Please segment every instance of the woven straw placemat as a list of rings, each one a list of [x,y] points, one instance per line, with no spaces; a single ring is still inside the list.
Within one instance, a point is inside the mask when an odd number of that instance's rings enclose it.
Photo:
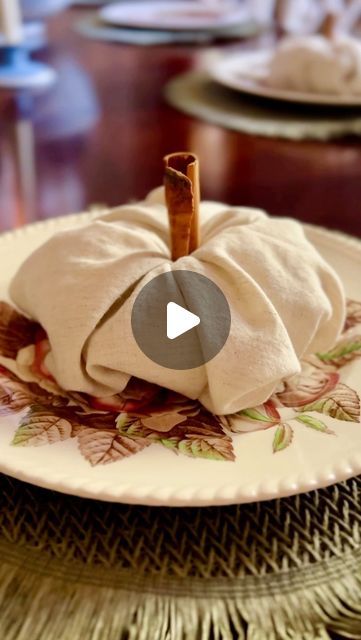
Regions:
[[[174,107],[188,114],[220,126],[240,132],[271,137],[298,140],[306,139],[325,140],[348,135],[361,135],[361,115],[360,108],[343,108],[300,105],[249,96],[224,87],[210,79],[205,71],[193,71],[173,78],[165,88],[165,98]]]
[[[311,640],[328,638],[332,630],[347,638],[361,638],[361,477],[322,490],[271,502],[215,508],[157,508],[111,504],[67,496],[29,485],[0,474],[1,508],[0,626],[2,640],[230,640],[234,638],[253,640]]]

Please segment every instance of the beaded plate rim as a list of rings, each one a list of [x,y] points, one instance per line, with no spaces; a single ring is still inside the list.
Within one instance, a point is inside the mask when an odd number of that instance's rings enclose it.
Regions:
[[[359,449],[350,447],[349,454],[332,461],[324,469],[307,469],[295,473],[294,469],[277,480],[260,475],[257,482],[249,483],[236,482],[226,483],[222,482],[220,469],[220,479],[216,487],[196,486],[185,481],[177,488],[158,483],[146,482],[140,477],[138,484],[122,481],[120,470],[122,463],[118,467],[117,482],[111,481],[98,470],[96,475],[90,467],[88,473],[83,470],[78,474],[71,476],[62,465],[52,469],[50,475],[48,466],[38,466],[32,459],[31,451],[27,451],[28,457],[26,463],[22,460],[21,465],[5,451],[0,452],[0,471],[20,480],[45,488],[76,496],[106,501],[154,506],[212,506],[251,502],[285,497],[328,486],[336,482],[342,481],[361,473],[361,444]],[[100,214],[101,210],[86,213],[76,214],[34,223],[0,235],[0,248],[20,240],[52,232],[58,229],[85,223]],[[316,241],[319,240],[334,250],[340,256],[345,255],[361,265],[361,243],[359,239],[334,231],[330,231],[308,224],[303,226],[308,236]],[[205,462],[209,465],[209,472],[218,471],[217,465],[229,464]],[[48,447],[42,448],[45,458]],[[7,419],[1,419],[2,425]],[[138,464],[136,456],[134,464]]]

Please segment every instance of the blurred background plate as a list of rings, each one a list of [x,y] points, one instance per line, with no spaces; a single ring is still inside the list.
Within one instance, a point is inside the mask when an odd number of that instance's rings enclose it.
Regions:
[[[245,5],[236,5],[226,0],[224,3],[181,2],[177,1],[170,3],[159,1],[145,1],[141,3],[125,2],[107,5],[100,12],[100,16],[103,21],[110,24],[135,28],[178,30],[204,30],[220,29],[234,26],[250,20],[250,11]]]
[[[208,69],[210,77],[220,84],[228,88],[255,96],[296,103],[300,103],[346,107],[361,106],[361,95],[341,95],[323,94],[285,90],[267,86],[266,82],[268,64],[273,51],[268,49],[261,51],[246,51],[230,55],[212,63]]]
[[[73,0],[73,2],[71,2],[71,5],[77,7],[77,6],[92,7],[99,7],[103,5],[108,4],[111,2],[119,2],[119,0]],[[143,0],[134,0],[134,2],[138,1],[140,2]]]
[[[116,26],[105,23],[100,19],[98,12],[89,12],[75,23],[74,28],[79,34],[88,38],[110,42],[133,44],[141,46],[172,44],[197,44],[202,45],[209,44],[216,40],[232,40],[250,37],[257,35],[260,29],[256,22],[244,22],[235,26],[214,30],[185,30],[138,29]]]

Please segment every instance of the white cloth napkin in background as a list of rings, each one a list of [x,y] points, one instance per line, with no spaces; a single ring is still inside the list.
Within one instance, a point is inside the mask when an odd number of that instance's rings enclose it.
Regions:
[[[344,321],[344,302],[342,288],[336,275],[307,240],[299,223],[289,219],[270,218],[259,210],[232,207],[219,203],[201,203],[202,244],[193,254],[172,263],[170,259],[168,223],[163,188],[154,192],[143,202],[114,209],[82,228],[58,233],[28,258],[13,280],[10,293],[15,305],[44,326],[52,346],[45,363],[63,389],[82,391],[97,396],[111,395],[123,390],[132,375],[198,399],[210,410],[218,414],[229,414],[265,401],[283,379],[300,371],[299,358],[307,353],[325,350],[335,342]],[[202,367],[181,371],[164,368],[149,360],[139,348],[132,334],[131,313],[135,298],[146,283],[156,276],[174,269],[185,269],[205,275],[218,285],[228,300],[232,318],[230,335],[225,345],[215,358]],[[110,308],[127,290],[129,295],[106,316]],[[197,314],[197,300],[191,311]]]
[[[320,35],[312,36],[301,36],[284,39],[274,53],[270,62],[267,82],[269,86],[284,90],[344,96],[361,96],[361,42],[349,36],[340,36],[333,41]]]

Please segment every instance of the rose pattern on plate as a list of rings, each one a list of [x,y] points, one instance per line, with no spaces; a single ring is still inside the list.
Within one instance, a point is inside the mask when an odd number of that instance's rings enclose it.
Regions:
[[[216,416],[209,412],[198,402],[153,384],[132,378],[123,392],[110,398],[96,398],[80,393],[66,392],[57,385],[46,366],[45,361],[50,345],[45,332],[38,324],[26,318],[6,302],[0,302],[0,416],[19,414],[18,425],[12,441],[13,446],[38,446],[60,442],[70,438],[76,438],[81,455],[93,466],[111,463],[133,455],[151,445],[158,444],[176,453],[192,457],[224,461],[234,461],[233,435],[268,429],[273,429],[273,453],[280,452],[290,446],[298,428],[310,428],[322,434],[334,435],[329,419],[325,424],[322,414],[336,420],[360,424],[360,398],[357,392],[341,380],[342,369],[361,356],[361,302],[349,300],[347,306],[347,317],[343,333],[337,344],[328,352],[308,356],[302,363],[301,373],[285,381],[280,389],[263,405],[242,411],[232,416]]]

